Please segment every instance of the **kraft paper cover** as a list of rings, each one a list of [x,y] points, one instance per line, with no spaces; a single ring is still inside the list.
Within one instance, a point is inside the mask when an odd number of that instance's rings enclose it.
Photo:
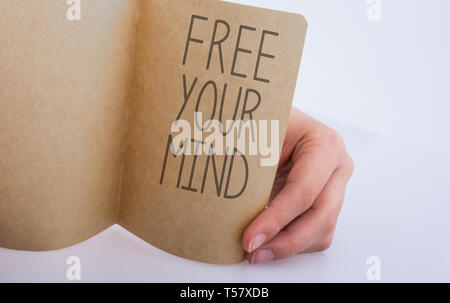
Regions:
[[[130,50],[133,43],[135,27],[136,2],[103,0],[83,1],[82,21],[71,22],[66,19],[67,6],[64,0],[1,0],[0,7],[0,246],[26,250],[47,250],[66,247],[87,239],[113,224],[116,219],[123,135],[131,64]]]
[[[114,223],[118,223],[148,242],[172,254],[198,261],[225,264],[240,262],[245,258],[240,239],[246,227],[266,205],[276,171],[276,166],[261,166],[261,156],[244,155],[224,156],[175,156],[167,151],[172,122],[179,118],[193,123],[194,111],[202,112],[204,121],[211,119],[279,120],[279,150],[283,141],[297,77],[306,30],[306,21],[299,15],[210,0],[82,1],[82,20],[75,22],[67,22],[65,1],[53,0],[5,0],[0,3],[0,82],[2,86],[0,93],[0,247],[29,250],[46,250],[62,248],[87,239]],[[210,51],[214,31],[216,40],[223,37],[220,52],[217,46]],[[186,50],[189,33],[193,39]],[[258,58],[258,52],[272,55]],[[218,91],[214,97],[213,84]]]
[[[230,199],[225,197],[228,182],[228,196],[237,195],[245,183],[245,165],[240,157],[235,157],[230,177],[230,158],[224,167],[224,157],[216,157],[217,179],[216,183],[211,159],[205,178],[207,155],[197,156],[186,156],[182,165],[182,156],[174,157],[170,153],[165,162],[165,153],[172,122],[177,119],[185,100],[185,93],[193,89],[180,118],[192,122],[202,88],[209,81],[214,81],[217,88],[217,99],[215,103],[214,90],[211,84],[205,89],[198,110],[203,113],[204,121],[212,117],[218,121],[224,87],[227,83],[227,91],[223,108],[223,120],[232,119],[236,107],[240,86],[244,89],[237,116],[241,117],[246,89],[256,89],[261,95],[260,105],[253,113],[253,120],[280,120],[280,143],[282,143],[291,106],[305,35],[306,23],[302,16],[216,1],[203,1],[165,0],[159,1],[141,1],[137,37],[134,97],[130,105],[128,148],[125,161],[119,223],[143,239],[164,250],[182,257],[210,263],[236,263],[245,259],[241,239],[244,229],[266,205],[272,186],[277,166],[261,167],[259,157],[247,155],[248,167],[248,178],[245,190],[238,198]],[[209,69],[206,68],[216,19],[229,24],[229,36],[222,45],[223,73],[218,48],[214,49]],[[266,35],[263,52],[274,55],[275,59],[262,58],[258,73],[258,77],[268,79],[270,83],[254,80],[255,68],[263,30],[277,33],[279,35]],[[244,78],[231,75],[240,24],[255,29],[242,31],[240,48],[250,50],[251,54],[240,52],[237,58],[234,71],[248,77]],[[203,44],[191,43],[185,56],[187,39],[193,14],[197,16],[191,31],[193,39],[204,40]],[[258,101],[255,94],[250,94],[246,109],[254,108]],[[217,32],[216,40],[226,36],[226,25],[222,25]],[[223,175],[222,189],[218,191],[216,185]],[[162,170],[165,165],[165,171],[161,185]]]

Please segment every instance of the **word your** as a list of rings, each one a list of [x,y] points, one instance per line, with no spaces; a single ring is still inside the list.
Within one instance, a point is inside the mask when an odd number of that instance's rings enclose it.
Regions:
[[[81,280],[81,261],[80,257],[75,256],[71,256],[66,260],[67,265],[72,265],[67,269],[66,274],[66,276],[67,280],[72,281],[77,281]]]
[[[381,19],[381,0],[367,0],[368,8],[367,13],[367,17],[369,21],[380,21]]]
[[[80,21],[81,19],[81,0],[67,0],[67,5],[71,5],[70,6],[67,11],[66,16],[69,21]]]
[[[381,279],[381,261],[379,257],[375,256],[372,256],[367,259],[366,264],[371,266],[367,269],[366,276],[368,281],[380,281]]]
[[[233,155],[236,149],[242,155],[250,155],[255,156],[259,154],[262,156],[260,162],[261,166],[274,166],[278,163],[280,151],[279,148],[279,120],[270,120],[271,130],[270,139],[271,143],[269,146],[268,120],[260,120],[258,124],[255,120],[241,121],[243,120],[227,120],[225,128],[219,120],[209,120],[203,123],[203,116],[201,112],[194,112],[194,126],[185,120],[177,120],[173,122],[171,128],[172,134],[177,133],[172,139],[171,148],[173,155],[178,155],[182,153],[185,155]],[[209,134],[204,138],[205,133]],[[249,136],[245,136],[248,132]]]

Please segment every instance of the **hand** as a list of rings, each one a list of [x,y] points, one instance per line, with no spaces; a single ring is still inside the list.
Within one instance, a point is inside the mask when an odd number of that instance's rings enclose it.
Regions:
[[[353,162],[346,150],[343,139],[333,130],[299,111],[293,108],[289,119],[287,132],[281,156],[278,170],[267,208],[249,225],[243,236],[243,247],[248,253],[248,261],[253,264],[286,258],[299,253],[306,253],[327,250],[331,245],[338,216],[343,203],[346,185],[353,172]]]

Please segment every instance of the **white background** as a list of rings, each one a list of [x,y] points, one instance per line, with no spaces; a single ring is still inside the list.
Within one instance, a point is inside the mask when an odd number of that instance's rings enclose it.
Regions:
[[[450,150],[450,58],[450,17],[450,2],[445,0],[382,0],[381,21],[369,21],[366,16],[368,6],[365,0],[284,0],[270,1],[243,0],[234,2],[300,13],[309,21],[309,27],[298,85],[294,102],[295,106],[339,130],[345,139],[356,166],[339,222],[333,246],[326,252],[299,256],[255,267],[246,263],[230,266],[216,266],[187,261],[160,251],[117,226],[77,246],[54,252],[38,253],[22,252],[0,249],[0,282],[37,281],[66,281],[66,259],[70,256],[80,256],[82,264],[82,281],[203,282],[323,282],[366,281],[367,259],[370,255],[381,258],[382,281],[445,281],[450,282],[450,162],[448,158]]]

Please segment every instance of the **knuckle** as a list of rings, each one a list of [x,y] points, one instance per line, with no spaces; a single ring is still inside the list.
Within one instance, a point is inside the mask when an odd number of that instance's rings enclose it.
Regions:
[[[316,197],[311,189],[305,186],[298,183],[292,183],[294,195],[295,197],[295,203],[299,203],[302,206],[307,207],[311,206],[314,201]]]
[[[322,230],[327,234],[333,233],[335,229],[336,225],[336,221],[335,217],[329,214],[325,215],[323,215],[322,222]]]
[[[350,155],[347,154],[346,159],[346,164],[349,170],[351,176],[352,175],[353,175],[355,168],[354,160],[352,159]]]
[[[319,243],[318,248],[317,246],[318,251],[324,251],[328,250],[331,246],[333,241],[333,238],[334,237],[330,236],[326,238]]]
[[[286,257],[291,256],[297,253],[298,249],[297,248],[296,241],[290,241],[286,244],[285,249],[285,253]]]
[[[334,129],[327,126],[323,126],[323,127],[317,129],[310,133],[311,140],[321,146],[326,146],[324,147],[330,148],[334,150],[345,150],[345,144],[344,140],[340,134]]]
[[[325,132],[324,133],[324,138],[329,146],[330,146],[337,149],[341,149],[345,148],[344,140],[340,134],[335,130],[331,128],[327,127]]]

